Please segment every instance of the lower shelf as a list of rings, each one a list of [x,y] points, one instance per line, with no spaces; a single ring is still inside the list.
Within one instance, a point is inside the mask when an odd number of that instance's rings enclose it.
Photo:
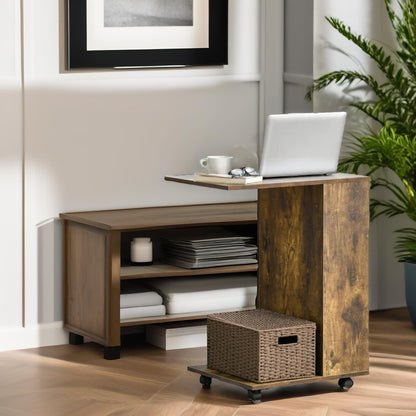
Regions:
[[[121,327],[138,325],[159,323],[180,321],[193,320],[206,319],[208,314],[223,312],[227,312],[223,310],[217,310],[215,311],[204,312],[196,313],[187,313],[181,314],[165,315],[157,317],[152,317],[129,319],[121,320],[120,325]],[[251,310],[256,308],[254,307],[248,307],[244,308],[234,308],[233,311]]]
[[[368,375],[369,371],[358,372],[338,375],[324,376],[317,376],[294,379],[281,380],[263,383],[256,383],[214,370],[208,369],[206,365],[202,365],[198,366],[188,366],[188,371],[207,376],[242,387],[248,390],[262,390],[282,386],[316,382],[327,380],[334,380],[348,377],[364,375]]]

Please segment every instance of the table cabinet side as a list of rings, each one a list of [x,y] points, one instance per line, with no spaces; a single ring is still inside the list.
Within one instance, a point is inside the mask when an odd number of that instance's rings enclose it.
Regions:
[[[64,266],[65,284],[65,300],[64,325],[69,330],[106,346],[120,345],[119,310],[119,272],[120,266],[115,265],[119,256],[119,232],[108,232],[89,226],[65,220],[64,246],[65,250]]]
[[[263,308],[317,322],[317,374],[325,376],[368,371],[368,235],[369,223],[368,200],[368,180],[356,181],[259,190],[258,223],[259,258],[258,287],[258,306]]]

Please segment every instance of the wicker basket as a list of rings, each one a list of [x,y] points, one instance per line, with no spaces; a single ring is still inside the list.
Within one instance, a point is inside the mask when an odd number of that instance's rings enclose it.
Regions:
[[[239,377],[250,381],[261,382],[315,376],[315,353],[316,323],[260,309],[248,311],[221,313],[209,315],[207,320],[208,352],[208,368]]]

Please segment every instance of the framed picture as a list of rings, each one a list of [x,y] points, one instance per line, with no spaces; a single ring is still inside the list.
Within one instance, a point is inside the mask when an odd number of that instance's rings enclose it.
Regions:
[[[67,0],[68,18],[67,44],[68,48],[67,69],[126,67],[148,67],[226,65],[228,56],[228,0]]]

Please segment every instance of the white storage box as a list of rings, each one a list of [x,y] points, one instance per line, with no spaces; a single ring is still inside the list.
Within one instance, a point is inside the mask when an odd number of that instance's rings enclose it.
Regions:
[[[192,321],[147,325],[146,328],[146,342],[153,345],[166,350],[183,349],[188,348],[203,347],[207,347],[207,329],[206,321]]]

